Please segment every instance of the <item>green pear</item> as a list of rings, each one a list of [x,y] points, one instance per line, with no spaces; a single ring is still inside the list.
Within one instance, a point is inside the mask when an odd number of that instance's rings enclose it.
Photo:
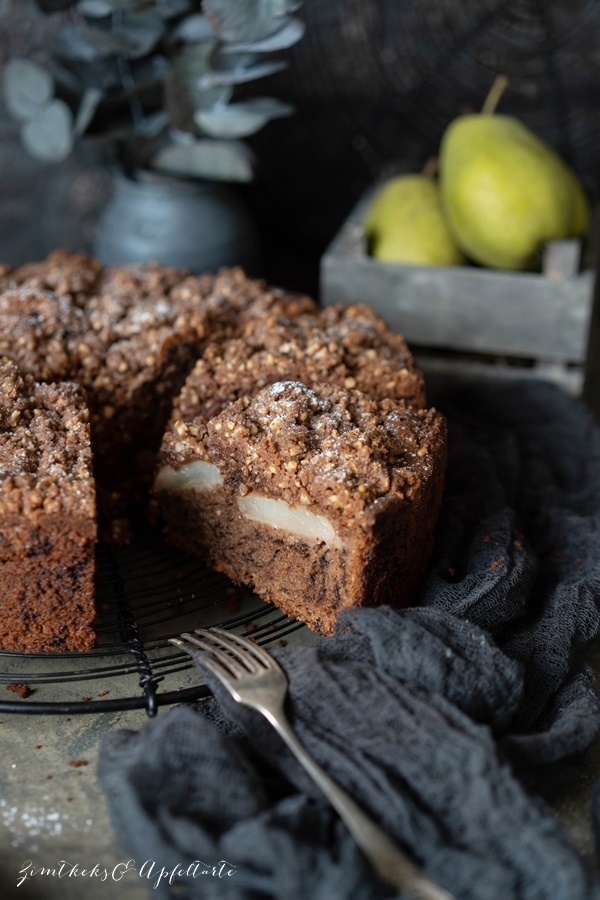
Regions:
[[[534,267],[546,241],[584,235],[589,227],[589,206],[579,179],[560,157],[514,117],[485,113],[460,116],[452,122],[443,136],[439,158],[441,198],[447,221],[455,240],[468,257],[481,264],[497,268],[522,270]]]
[[[376,194],[367,212],[364,222],[365,232],[370,244],[372,256],[382,261],[424,265],[450,266],[464,263],[465,259],[449,232],[442,212],[438,188],[433,178],[425,174],[400,175],[387,181]]]

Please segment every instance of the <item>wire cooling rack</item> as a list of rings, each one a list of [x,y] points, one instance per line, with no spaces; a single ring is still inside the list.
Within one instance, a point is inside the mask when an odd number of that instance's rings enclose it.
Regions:
[[[71,714],[120,711],[144,707],[152,717],[161,705],[199,699],[209,695],[209,689],[203,684],[189,657],[168,643],[168,639],[195,628],[218,625],[252,637],[260,644],[283,644],[287,635],[304,626],[246,590],[235,586],[226,577],[203,566],[200,561],[166,546],[159,532],[150,529],[140,532],[129,547],[121,548],[99,545],[97,551],[96,603],[98,613],[96,622],[97,644],[90,652],[18,653],[0,652],[0,691],[11,685],[24,685],[29,696],[22,699],[0,700],[0,712]],[[193,686],[185,688],[186,679]]]

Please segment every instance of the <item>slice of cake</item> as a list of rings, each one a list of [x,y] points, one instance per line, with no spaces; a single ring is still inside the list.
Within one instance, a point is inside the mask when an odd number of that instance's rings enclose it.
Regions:
[[[154,487],[165,520],[167,540],[206,561],[319,632],[332,633],[339,610],[349,606],[404,605],[412,602],[433,546],[433,532],[442,496],[445,465],[446,430],[444,417],[434,410],[409,409],[396,400],[374,401],[361,392],[322,384],[311,388],[299,382],[277,382],[251,398],[240,398],[210,420],[179,421],[163,442],[163,463]]]
[[[139,450],[157,449],[171,408],[172,397],[176,395],[197,358],[206,335],[206,314],[203,309],[169,298],[169,290],[179,277],[176,270],[162,269],[154,264],[108,269],[100,283],[98,293],[88,299],[84,308],[90,334],[102,346],[102,360],[97,372],[85,385],[90,395],[94,449],[99,465],[113,467],[114,456],[130,456],[134,466]]]
[[[177,395],[199,354],[206,335],[206,314],[203,308],[172,299],[168,294],[184,273],[174,269],[165,269],[153,263],[131,266],[119,266],[105,271],[99,281],[96,293],[88,297],[82,309],[86,318],[89,340],[101,348],[99,366],[93,371],[80,371],[76,377],[84,385],[89,399],[92,437],[100,508],[110,527],[102,532],[109,539],[121,544],[129,539],[131,514],[150,488],[158,449],[171,409],[173,396]]]
[[[72,384],[39,384],[29,375],[21,373],[12,361],[0,357],[0,614],[0,649],[9,651],[86,650],[93,646],[94,591],[95,495],[87,408],[78,387]]]

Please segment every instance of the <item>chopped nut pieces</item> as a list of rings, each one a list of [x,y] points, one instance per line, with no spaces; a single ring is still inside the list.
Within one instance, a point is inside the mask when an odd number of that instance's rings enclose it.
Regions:
[[[307,384],[332,384],[349,389],[357,388],[374,399],[390,398],[404,401],[407,406],[425,407],[424,381],[403,338],[392,333],[378,316],[365,306],[337,307],[293,317],[267,315],[250,319],[237,339],[208,344],[174,404],[171,422],[175,432],[194,419],[210,419],[236,399],[255,394],[265,386],[283,380],[297,381]]]

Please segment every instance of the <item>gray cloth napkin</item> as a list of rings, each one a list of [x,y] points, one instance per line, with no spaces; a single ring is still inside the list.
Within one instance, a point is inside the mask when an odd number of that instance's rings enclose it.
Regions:
[[[581,754],[600,731],[600,708],[591,671],[580,661],[582,647],[600,633],[600,433],[583,407],[546,384],[528,383],[481,387],[458,395],[444,407],[450,423],[450,455],[445,500],[437,532],[436,547],[417,608],[402,611],[386,608],[343,612],[335,635],[277,654],[290,680],[289,714],[295,731],[308,750],[439,883],[461,900],[578,900],[600,897],[600,879],[581,862],[538,790],[577,770]],[[375,877],[337,817],[267,723],[259,715],[234,703],[213,679],[214,700],[164,713],[137,733],[124,731],[107,735],[101,750],[99,772],[115,827],[128,850],[138,859],[156,858],[166,868],[198,859],[210,865],[226,859],[236,870],[227,878],[181,877],[156,889],[161,897],[305,900],[377,900],[391,894]]]

